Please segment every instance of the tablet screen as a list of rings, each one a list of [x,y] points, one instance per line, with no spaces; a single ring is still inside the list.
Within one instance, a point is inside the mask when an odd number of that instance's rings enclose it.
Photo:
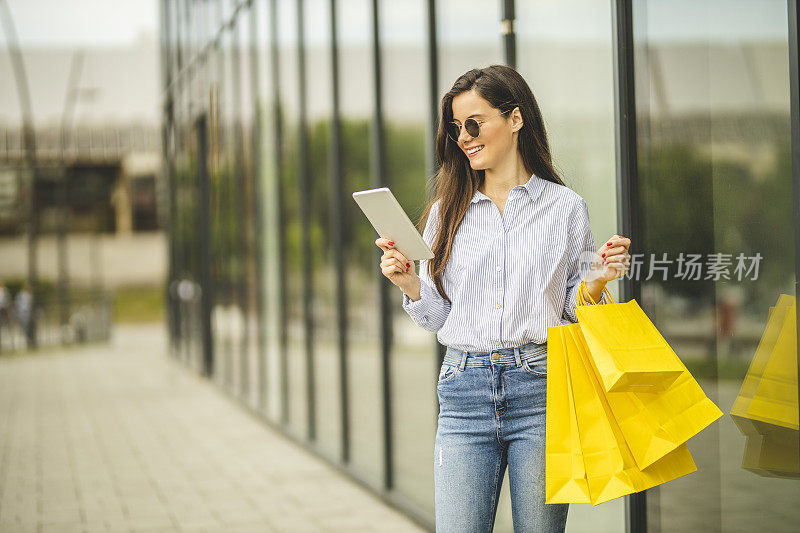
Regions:
[[[391,191],[386,187],[354,192],[352,196],[380,237],[388,238],[394,242],[394,247],[410,260],[419,261],[425,259],[432,259],[434,255],[416,228]]]

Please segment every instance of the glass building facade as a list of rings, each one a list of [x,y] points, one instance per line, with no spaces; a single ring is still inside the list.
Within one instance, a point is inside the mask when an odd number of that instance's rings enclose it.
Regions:
[[[797,322],[786,303],[797,296],[800,265],[800,158],[796,4],[785,0],[490,1],[468,0],[162,0],[163,146],[169,217],[169,323],[172,354],[268,423],[333,464],[426,527],[433,529],[433,445],[438,411],[436,380],[444,351],[433,334],[416,327],[401,308],[401,293],[381,275],[374,231],[350,197],[353,191],[388,185],[415,223],[426,205],[434,172],[433,139],[440,99],[459,75],[471,68],[500,63],[513,65],[530,84],[545,118],[555,162],[566,184],[587,200],[594,236],[629,235],[634,261],[626,277],[608,285],[617,300],[637,300],[725,416],[688,442],[699,471],[654,489],[600,505],[572,504],[567,531],[800,531],[797,360]],[[728,414],[766,353],[784,353],[781,360],[760,370],[777,384],[784,419],[750,434]],[[507,478],[499,502],[496,531],[512,530]],[[769,339],[778,324],[783,337]]]

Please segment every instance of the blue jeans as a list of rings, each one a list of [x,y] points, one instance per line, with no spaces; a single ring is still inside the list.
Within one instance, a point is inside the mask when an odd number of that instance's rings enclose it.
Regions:
[[[569,504],[545,504],[545,437],[547,344],[530,343],[516,348],[505,348],[490,352],[465,352],[448,347],[440,373],[437,386],[440,407],[434,453],[435,511],[437,533],[492,532],[498,500],[505,470],[508,465],[514,531],[543,533],[564,532]]]

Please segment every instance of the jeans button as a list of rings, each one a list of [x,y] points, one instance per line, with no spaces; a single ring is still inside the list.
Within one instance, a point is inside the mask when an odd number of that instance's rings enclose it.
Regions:
[[[492,355],[493,360],[498,360],[500,356],[499,355],[497,352],[493,352]]]

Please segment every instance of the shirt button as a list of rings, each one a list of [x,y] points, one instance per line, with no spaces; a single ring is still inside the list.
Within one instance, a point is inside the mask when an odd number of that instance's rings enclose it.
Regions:
[[[501,271],[501,267],[499,266],[497,266],[496,269],[498,272]]]
[[[496,305],[496,309],[497,307],[498,309],[502,307],[500,303],[497,303]]]

